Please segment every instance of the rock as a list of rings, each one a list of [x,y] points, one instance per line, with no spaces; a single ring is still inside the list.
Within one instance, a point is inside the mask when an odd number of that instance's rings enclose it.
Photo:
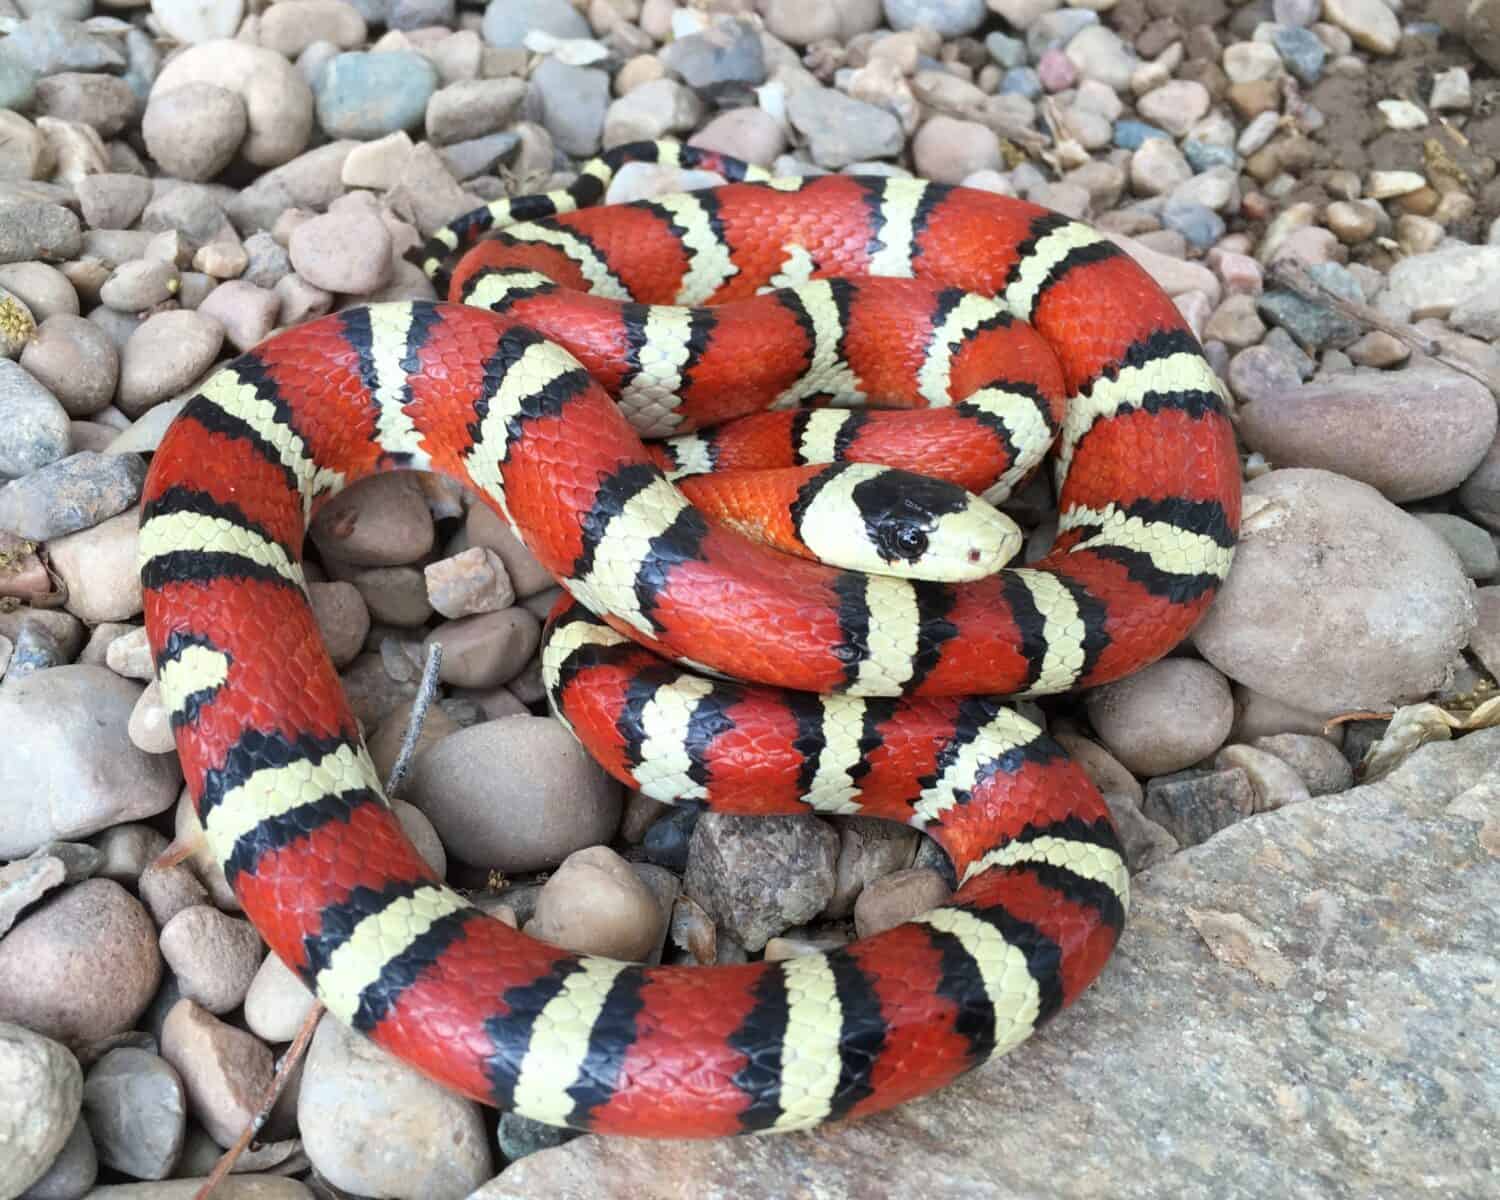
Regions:
[[[55,396],[23,368],[8,359],[0,358],[0,476],[23,476],[59,460],[69,452],[70,433],[67,412]]]
[[[187,1093],[191,1113],[220,1145],[232,1145],[255,1113],[274,1073],[274,1062],[270,1050],[251,1035],[220,1021],[189,999],[179,999],[164,1020],[160,1037],[162,1057],[178,1071]]]
[[[426,107],[438,85],[437,70],[421,55],[404,50],[385,53],[350,52],[333,57],[320,75],[316,95],[318,124],[332,137],[374,140],[397,130],[412,130],[421,124]]]
[[[490,1176],[493,1163],[479,1106],[439,1087],[367,1041],[346,1031],[330,1014],[321,1020],[309,1050],[298,1100],[298,1118],[306,1152],[320,1175],[337,1187],[362,1195],[419,1196],[439,1200],[460,1200]]]
[[[437,643],[445,648],[439,677],[445,682],[461,687],[488,688],[509,682],[522,672],[536,651],[541,637],[541,623],[523,608],[510,608],[500,612],[484,613],[445,622],[425,638],[424,647]]]
[[[22,1200],[76,1200],[80,1197],[93,1194],[92,1190],[98,1174],[98,1161],[87,1123],[81,1117],[74,1122],[72,1131],[62,1150],[54,1159],[43,1175],[22,1194]]]
[[[241,0],[234,0],[208,5],[180,0],[151,0],[151,11],[164,32],[177,42],[190,45],[232,37],[239,26],[244,7]]]
[[[541,1150],[562,1145],[577,1135],[574,1131],[547,1125],[531,1120],[513,1112],[500,1113],[497,1131],[497,1143],[503,1157],[510,1163]],[[482,1197],[491,1185],[486,1185],[470,1195]]]
[[[675,81],[663,78],[642,84],[613,102],[606,111],[602,144],[606,149],[633,141],[658,139],[670,135],[690,133],[702,119],[703,107],[694,91]]]
[[[181,912],[193,907],[207,905],[208,892],[187,864],[179,863],[163,867],[151,862],[140,872],[137,884],[140,897],[150,910],[157,927],[164,927]]]
[[[1426,1188],[1433,1161],[1443,1161],[1446,1186],[1482,1195],[1491,1168],[1483,1149],[1492,1079],[1482,1034],[1495,1035],[1494,1011],[1470,984],[1474,948],[1500,937],[1481,864],[1497,817],[1493,789],[1484,783],[1500,750],[1500,730],[1422,748],[1392,776],[1378,783],[1241,822],[1196,850],[1160,864],[1135,885],[1130,922],[1132,953],[1119,955],[1081,1001],[1001,1065],[976,1071],[929,1099],[802,1138],[658,1143],[588,1135],[519,1161],[502,1173],[491,1196],[554,1194],[575,1179],[590,1179],[595,1200],[620,1200],[649,1193],[661,1179],[713,1179],[724,1195],[760,1200],[783,1193],[786,1179],[830,1196],[858,1192],[874,1162],[899,1162],[929,1200],[1010,1199],[1090,1188],[1090,1171],[1062,1134],[1101,1122],[1130,1125],[1110,1166],[1115,1177],[1151,1180],[1142,1193],[1188,1194],[1201,1189],[1201,1161],[1221,1163],[1247,1192],[1323,1194],[1327,1179],[1366,1179],[1415,1194]],[[1278,1142],[1289,1103],[1297,1117],[1392,1131],[1366,1145],[1340,1139]],[[1453,1119],[1433,1125],[1407,1120],[1406,1087],[1454,1099]],[[1387,1031],[1384,1051],[1370,1057],[1371,1021]],[[1309,1073],[1287,1085],[1286,1063],[1302,1063]],[[1389,1072],[1385,1086],[1359,1086],[1373,1072]],[[978,1122],[988,1132],[983,1140],[959,1136]],[[1225,913],[1225,896],[1256,898]],[[1349,1008],[1327,1003],[1334,996],[1362,998]],[[1167,1159],[1158,1152],[1162,1136],[1175,1148]]]
[[[1089,691],[1084,699],[1090,719],[1105,745],[1129,770],[1139,775],[1166,775],[1210,756],[1227,739],[1233,719],[1233,702],[1226,680],[1208,664],[1184,658],[1163,659],[1128,677]]]
[[[354,5],[338,0],[282,0],[271,5],[260,17],[259,43],[290,59],[295,59],[312,44],[323,41],[346,51],[358,47],[367,40],[366,20]]]
[[[101,1163],[140,1180],[160,1180],[171,1174],[182,1151],[186,1127],[186,1096],[181,1078],[171,1065],[152,1052],[123,1046],[108,1052],[90,1069],[83,1088],[83,1110]]]
[[[1212,771],[1194,770],[1148,780],[1141,809],[1143,815],[1163,827],[1183,846],[1198,845],[1256,811],[1256,797],[1247,773],[1240,767]]]
[[[94,452],[85,452],[67,457],[0,488],[0,528],[35,541],[46,541],[90,527],[131,507],[139,497],[146,470],[145,462],[137,455],[105,455]]]
[[[1441,687],[1455,655],[1467,640],[1474,619],[1468,584],[1454,555],[1438,537],[1365,485],[1320,470],[1275,470],[1246,484],[1245,517],[1233,568],[1212,609],[1192,635],[1197,650],[1226,675],[1272,698],[1324,715],[1355,709],[1383,709]]]
[[[1313,31],[1297,27],[1287,27],[1276,30],[1273,36],[1273,43],[1290,73],[1302,83],[1310,86],[1316,83],[1322,74],[1327,52],[1321,40]]]
[[[983,0],[884,0],[884,13],[892,29],[909,30],[919,27],[932,30],[945,40],[974,33],[986,19],[986,6]]]
[[[137,417],[156,404],[184,390],[203,375],[216,358],[223,341],[223,328],[217,322],[195,312],[167,310],[153,314],[130,335],[121,356],[117,403],[127,416]]]
[[[767,940],[791,927],[806,922],[826,907],[835,887],[838,838],[829,824],[811,816],[741,817],[709,812],[701,815],[693,835],[683,888],[716,921],[751,952],[763,948]]]
[[[621,810],[620,787],[597,766],[560,723],[550,718],[516,715],[458,731],[421,755],[413,765],[408,798],[430,818],[451,855],[472,865],[510,873],[554,867],[575,850],[610,841],[618,824]],[[494,762],[512,763],[512,770],[497,774]]]
[[[1471,89],[1468,71],[1463,66],[1455,66],[1437,73],[1434,78],[1429,103],[1434,111],[1466,111],[1471,105]]]
[[[137,101],[134,93],[124,80],[109,75],[63,72],[39,80],[36,86],[37,110],[44,115],[89,126],[103,138],[111,138],[125,128],[135,114]]]
[[[1458,556],[1466,574],[1477,580],[1486,580],[1500,574],[1500,552],[1493,538],[1482,528],[1460,517],[1444,513],[1413,513],[1416,518],[1439,535]]]
[[[1189,80],[1172,80],[1140,97],[1137,102],[1137,110],[1144,119],[1155,124],[1176,137],[1182,137],[1208,112],[1210,101],[1209,91],[1200,83]]]
[[[239,279],[229,279],[215,287],[195,310],[201,315],[217,321],[224,329],[228,341],[239,351],[248,350],[263,341],[275,328],[280,307],[280,297],[274,292]]]
[[[100,666],[60,666],[21,680],[8,681],[0,693],[0,726],[7,730],[10,748],[0,759],[0,858],[18,858],[55,839],[77,838],[122,822],[154,816],[172,804],[182,779],[175,760],[144,755],[129,744],[125,728],[141,687]]]
[[[916,831],[889,821],[856,817],[836,817],[831,820],[841,840],[835,870],[836,880],[833,894],[821,916],[830,919],[844,918],[852,913],[857,899],[864,889],[880,878],[905,869],[911,865],[920,838]]]
[[[1222,772],[1237,768],[1245,773],[1254,796],[1254,812],[1261,813],[1274,810],[1289,804],[1304,801],[1310,798],[1310,792],[1298,773],[1278,756],[1252,746],[1240,745],[1227,745],[1214,757],[1214,766]]]
[[[767,80],[767,67],[759,31],[749,21],[723,20],[700,32],[674,38],[658,52],[659,59],[670,70],[679,74],[688,85],[703,98],[713,100],[757,87]]]
[[[138,508],[131,508],[92,527],[54,540],[49,547],[52,568],[68,588],[67,611],[90,623],[127,620],[142,612],[142,594],[138,558],[138,531],[140,514]]]
[[[228,199],[226,208],[237,229],[246,234],[271,229],[289,208],[320,209],[329,206],[343,194],[342,171],[351,152],[360,143],[345,139],[316,148],[261,176],[253,184]],[[257,244],[256,238],[250,236],[245,243],[251,259],[244,278],[260,286],[270,286],[289,270],[283,252],[279,257],[273,249],[277,244],[268,237]],[[262,271],[270,273],[269,278],[263,277]]]
[[[662,908],[651,890],[619,855],[604,846],[593,846],[571,853],[543,886],[537,898],[535,914],[524,930],[530,936],[581,953],[593,954],[630,962],[646,962],[660,942],[666,926],[668,910]]]
[[[208,180],[219,174],[233,159],[250,129],[246,102],[238,92],[207,82],[190,82],[172,90],[154,89],[141,125],[148,150],[165,172],[184,180]]]
[[[259,937],[248,921],[227,915],[210,906],[202,904],[182,910],[171,918],[161,931],[160,942],[162,954],[176,977],[182,996],[195,1001],[209,1012],[223,1014],[239,1006],[258,968],[264,950]]]
[[[62,885],[68,875],[62,859],[47,856],[18,860],[0,868],[0,937],[9,930],[21,913],[49,892]]]
[[[269,1044],[287,1043],[293,1040],[316,1002],[312,993],[296,974],[283,964],[276,954],[266,954],[244,998],[244,1018],[250,1030]]]
[[[512,123],[526,97],[527,89],[524,81],[513,76],[494,79],[475,79],[456,82],[434,93],[426,109],[426,129],[429,140],[438,145],[445,145],[481,137],[503,129]]]
[[[1324,738],[1306,734],[1282,733],[1256,738],[1253,744],[1255,748],[1274,755],[1293,768],[1312,797],[1341,792],[1353,786],[1353,773],[1348,761],[1336,746]]]
[[[105,39],[92,37],[83,22],[46,11],[41,11],[18,23],[10,31],[6,44],[7,54],[42,76],[68,71],[118,70],[126,66],[124,56]]]
[[[538,117],[561,150],[579,159],[596,154],[601,147],[605,116],[609,103],[609,78],[603,71],[567,64],[554,57],[547,57],[532,75],[532,98],[539,111]]]
[[[1469,647],[1493,678],[1500,670],[1500,587],[1486,587],[1478,590],[1475,595],[1477,622]]]
[[[787,99],[787,115],[794,128],[805,138],[813,161],[823,168],[836,169],[858,162],[894,156],[900,152],[904,139],[899,120],[888,111],[850,98],[830,89],[799,88]]]
[[[1496,271],[1500,271],[1500,246],[1457,245],[1403,258],[1391,269],[1381,302],[1410,313],[1412,320],[1430,316],[1446,318],[1452,310],[1470,298],[1484,294]]]
[[[106,334],[95,324],[75,314],[57,312],[43,320],[19,359],[22,367],[59,401],[69,416],[75,419],[91,416],[105,408],[113,399],[119,375],[119,352]]]
[[[492,47],[522,47],[527,34],[536,31],[564,39],[588,38],[593,35],[587,21],[567,0],[491,0],[485,10],[482,29],[485,42]]]
[[[424,572],[427,595],[434,610],[449,618],[503,610],[515,602],[514,592],[499,556],[487,547],[474,546],[457,554],[426,566]]]
[[[315,1195],[308,1187],[294,1179],[265,1175],[232,1176],[214,1183],[213,1200],[315,1200]],[[163,1183],[114,1185],[97,1188],[89,1194],[88,1200],[195,1200],[209,1180],[205,1178],[178,1179]]]
[[[136,313],[162,304],[175,295],[181,285],[178,269],[173,262],[154,259],[138,259],[119,264],[99,290],[100,300],[110,308],[127,313]]]
[[[56,268],[40,262],[0,263],[0,285],[13,294],[29,308],[37,322],[44,323],[51,315],[64,312],[77,315],[79,311],[78,295],[69,280]]]
[[[76,1060],[64,1046],[27,1028],[0,1019],[0,1131],[0,1142],[7,1150],[0,1162],[0,1195],[19,1196],[44,1175],[66,1144],[79,1115],[82,1092],[82,1073]]]
[[[947,902],[951,894],[947,883],[939,872],[930,868],[902,869],[876,880],[863,890],[852,909],[856,933],[861,938],[874,936],[919,916]]]
[[[1066,45],[1065,52],[1083,78],[1097,80],[1120,92],[1126,91],[1137,64],[1135,56],[1115,32],[1100,24],[1090,24],[1079,31]]]
[[[158,75],[151,92],[164,94],[191,83],[208,83],[238,93],[244,101],[249,131],[239,151],[251,164],[273,168],[298,156],[306,146],[312,130],[313,96],[307,84],[288,61],[276,52],[236,40],[214,40],[195,45],[170,60]]]
[[[1483,384],[1453,370],[1434,364],[1376,375],[1364,374],[1328,377],[1293,390],[1273,391],[1240,408],[1239,429],[1246,444],[1280,467],[1316,467],[1366,482],[1397,503],[1438,495],[1457,487],[1479,464],[1496,433],[1495,400]],[[1378,410],[1379,421],[1369,419]]]
[[[915,168],[920,176],[937,182],[957,184],[970,174],[982,170],[999,170],[1003,164],[999,138],[990,128],[977,122],[958,120],[938,114],[925,122],[918,131],[912,146]]]
[[[147,1006],[161,978],[161,961],[157,952],[154,926],[142,905],[112,880],[90,878],[47,899],[16,924],[0,943],[0,1021],[16,1021],[46,1036],[73,1043],[87,1043],[130,1028]]]
[[[334,498],[319,511],[310,526],[309,535],[321,553],[348,564],[364,566],[397,565],[419,560],[431,550],[434,536],[431,514],[421,491],[410,475],[384,474],[367,479]]]
[[[1323,12],[1324,18],[1345,31],[1357,46],[1381,54],[1394,54],[1399,44],[1401,31],[1398,19],[1390,8],[1380,0],[1324,0]]]

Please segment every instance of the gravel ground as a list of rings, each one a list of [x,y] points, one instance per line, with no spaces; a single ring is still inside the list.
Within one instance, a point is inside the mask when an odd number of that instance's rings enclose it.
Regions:
[[[1199,956],[1183,978],[1140,978],[1196,1039],[1261,1039],[1276,1017],[1234,1026],[1269,991],[1293,995],[1303,941],[1351,940],[1391,869],[1370,847],[1409,844],[1435,912],[1465,884],[1495,908],[1500,745],[1481,732],[1500,667],[1500,351],[1500,0],[859,0],[493,0],[484,10],[430,0],[0,0],[0,526],[0,1197],[191,1196],[160,1181],[201,1179],[248,1123],[313,1000],[262,944],[202,851],[170,866],[159,856],[195,831],[143,634],[134,542],[144,468],[168,421],[215,365],[282,328],[350,304],[433,295],[404,254],[446,221],[489,199],[565,184],[583,158],[625,141],[673,135],[791,173],[911,173],[1033,200],[1106,229],[1173,297],[1232,390],[1247,482],[1244,540],[1220,602],[1179,653],[1121,683],[1031,706],[1112,801],[1143,893],[1195,916],[1169,937],[1146,921],[1137,950]],[[444,481],[409,475],[370,479],[324,508],[309,534],[311,599],[381,771],[394,764],[429,645],[443,645],[443,669],[399,814],[425,857],[499,916],[559,945],[646,962],[729,963],[823,949],[898,923],[947,897],[936,849],[918,834],[859,819],[699,817],[620,790],[544,711],[536,646],[557,588],[494,514]],[[326,1020],[225,1196],[779,1195],[788,1185],[716,1158],[630,1158],[447,1094]],[[1422,973],[1421,1003],[1472,1034],[1468,1049],[1392,1034],[1366,1067],[1389,1106],[1333,1119],[1332,1183],[1300,1192],[1308,1111],[1356,1086],[1328,1071],[1293,1086],[1245,1067],[1244,1092],[1277,1096],[1287,1122],[1274,1146],[1243,1136],[1280,1194],[1355,1195],[1369,1163],[1357,1130],[1387,1121],[1414,1128],[1382,1169],[1451,1196],[1475,1196],[1500,1087],[1494,1063],[1458,1061],[1496,1031],[1494,930],[1437,936],[1414,900],[1381,912],[1391,972]],[[902,1164],[974,1133],[942,1093],[873,1129],[855,1160],[899,1190]],[[1205,1190],[1158,1129],[1125,1119],[1165,1194],[1242,1195],[1226,1175]],[[786,1141],[761,1171],[800,1171],[838,1192],[839,1131]],[[1194,980],[1226,962],[1265,985],[1231,1015],[1195,1009]],[[971,1151],[930,1195],[1034,1195]],[[611,201],[717,182],[699,173],[640,167],[620,173]],[[1199,1096],[1159,1102],[1185,1135],[1202,1106],[1235,1108],[1227,1080],[1205,1067]],[[1354,1017],[1282,1052],[1326,1065],[1368,1034]],[[1306,903],[1277,916],[1233,873],[1254,860]],[[1038,484],[1006,506],[1046,546],[1050,495]],[[1067,1116],[1077,1127],[1136,1107],[1128,1081]],[[1456,724],[1459,746],[1420,749],[1383,784],[1360,787]],[[1100,1179],[1127,1153],[1103,1140],[1086,1150]],[[1038,1146],[1068,1134],[1025,1107]],[[1079,1180],[1068,1194],[1150,1194]],[[703,1186],[648,1182],[680,1167]],[[1435,937],[1420,963],[1399,946]]]

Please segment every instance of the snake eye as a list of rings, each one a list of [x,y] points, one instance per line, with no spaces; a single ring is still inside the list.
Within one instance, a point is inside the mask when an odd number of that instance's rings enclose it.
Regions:
[[[894,539],[895,545],[901,556],[913,562],[927,551],[929,544],[928,534],[913,525],[903,524],[896,529]]]

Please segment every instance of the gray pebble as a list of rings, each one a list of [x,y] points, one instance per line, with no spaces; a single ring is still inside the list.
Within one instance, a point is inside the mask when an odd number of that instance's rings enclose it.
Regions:
[[[98,1176],[98,1160],[87,1122],[80,1116],[76,1121],[66,1143],[43,1175],[22,1194],[20,1200],[79,1200],[91,1193]]]
[[[12,651],[6,671],[7,677],[13,682],[39,671],[44,671],[63,665],[67,662],[66,650],[51,629],[35,621],[28,621],[23,623],[14,637]]]
[[[684,885],[687,894],[750,951],[760,950],[770,938],[821,913],[834,894],[839,839],[830,824],[811,816],[740,817],[709,812],[702,815],[693,833]]]
[[[0,937],[10,928],[24,911],[49,892],[64,884],[67,875],[66,866],[59,857],[33,855],[0,868]]]
[[[126,127],[135,115],[138,103],[137,96],[126,81],[110,75],[73,72],[63,72],[40,79],[37,88],[37,110],[41,114],[84,124],[92,128],[103,138],[113,137]]]
[[[767,79],[767,68],[759,31],[747,21],[722,20],[703,32],[672,40],[658,51],[658,56],[666,67],[680,75],[687,84],[707,100],[725,97],[759,86]]]
[[[40,200],[11,198],[0,200],[0,264],[32,260],[65,261],[76,257],[82,245],[82,228],[78,217],[62,205]]]
[[[224,337],[223,328],[217,322],[190,311],[168,310],[153,314],[130,337],[123,350],[117,404],[127,415],[138,416],[154,405],[183,390],[204,374],[217,356]]]
[[[185,1091],[179,1073],[159,1055],[124,1046],[106,1053],[89,1071],[83,1088],[83,1110],[101,1163],[139,1180],[162,1180],[172,1173],[182,1149],[187,1120]]]
[[[0,488],[0,527],[40,542],[93,526],[129,508],[139,497],[147,468],[140,455],[110,455],[88,452],[72,455]]]
[[[0,54],[0,109],[13,111],[28,109],[34,101],[38,73],[32,66],[9,54]]]
[[[884,0],[884,12],[892,29],[908,30],[919,26],[935,30],[944,40],[973,33],[986,19],[988,11],[984,0]]]
[[[1341,792],[1353,786],[1353,773],[1348,761],[1338,747],[1321,736],[1293,733],[1283,733],[1256,738],[1252,744],[1255,748],[1275,755],[1296,771],[1312,797]]]
[[[126,65],[125,56],[107,39],[93,37],[83,23],[43,11],[19,23],[11,32],[5,43],[7,53],[44,76],[66,71],[122,70]]]
[[[409,30],[439,26],[452,27],[455,23],[457,7],[456,0],[390,0],[386,23],[390,30]]]
[[[332,137],[371,140],[398,130],[416,129],[438,84],[437,72],[427,60],[414,52],[395,51],[386,53],[347,52],[332,59],[321,74],[316,94],[316,108],[319,124]]]
[[[497,1131],[497,1141],[500,1152],[507,1162],[512,1162],[539,1151],[562,1145],[578,1136],[577,1131],[551,1126],[530,1119],[513,1112],[505,1112],[500,1115]]]
[[[8,359],[0,358],[0,476],[15,478],[29,473],[63,458],[68,453],[70,440],[69,418],[65,409],[55,396],[20,365]]]
[[[818,166],[836,169],[864,160],[888,157],[899,153],[904,143],[903,131],[897,118],[888,111],[848,97],[832,89],[801,88],[793,93],[787,103],[787,112],[793,126],[808,140],[810,153]]]
[[[528,33],[536,31],[567,39],[592,37],[592,30],[582,14],[567,0],[491,0],[484,12],[482,31],[485,42],[492,47],[521,47]]]
[[[564,63],[553,57],[547,57],[532,75],[532,102],[538,107],[540,120],[562,151],[580,159],[594,154],[600,150],[605,115],[610,101],[609,76],[603,71]]]
[[[1416,513],[1416,518],[1441,536],[1458,556],[1466,574],[1475,580],[1487,581],[1500,574],[1500,555],[1494,539],[1486,530],[1459,516],[1443,513]]]
[[[6,1084],[0,1091],[0,1136],[4,1137],[5,1155],[0,1157],[0,1195],[17,1196],[42,1177],[68,1141],[79,1114],[82,1094],[82,1072],[75,1058],[63,1045],[27,1028],[0,1019],[0,1077]]]
[[[161,930],[160,943],[163,956],[176,977],[183,996],[193,1000],[213,1014],[226,1013],[239,1006],[259,966],[263,948],[258,935],[247,920],[230,916],[207,904],[201,904],[179,911]]]
[[[1228,826],[1255,813],[1255,795],[1247,773],[1239,767],[1218,771],[1193,770],[1148,780],[1141,810],[1145,816],[1165,828],[1183,846],[1197,845]]]

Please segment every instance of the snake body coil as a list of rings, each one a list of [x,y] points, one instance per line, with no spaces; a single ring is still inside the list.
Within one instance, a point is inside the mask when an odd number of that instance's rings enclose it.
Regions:
[[[338,1018],[448,1086],[541,1121],[610,1133],[686,1137],[797,1129],[880,1110],[932,1090],[1018,1043],[1088,986],[1112,952],[1126,913],[1129,876],[1103,800],[1056,744],[993,697],[1056,692],[1119,678],[1169,651],[1203,614],[1228,569],[1239,519],[1239,468],[1221,387],[1172,303],[1132,260],[1095,230],[1018,200],[902,178],[774,180],[724,157],[663,143],[626,147],[587,167],[568,191],[498,203],[456,222],[429,245],[427,268],[492,231],[460,261],[448,294],[463,304],[391,303],[344,311],[277,335],[211,376],[164,436],[146,483],[140,546],[148,634],[189,787],[208,840],[256,929]],[[571,594],[550,621],[542,662],[552,708],[609,772],[648,795],[734,813],[855,813],[908,823],[938,840],[960,884],[949,904],[887,932],[826,954],[723,968],[648,967],[575,954],[523,937],[442,885],[406,838],[386,802],[308,605],[298,558],[307,519],[320,502],[369,473],[403,467],[443,472],[478,490]],[[999,497],[1031,473],[1054,435],[1061,514],[1057,543],[1040,563],[953,585],[857,573],[777,554],[704,517],[668,478],[718,467],[878,461],[919,429],[908,465]],[[883,499],[878,481],[830,469],[795,496],[786,532],[808,543]],[[642,158],[709,167],[737,182],[702,192],[592,209],[620,162]],[[798,405],[865,399],[904,411]]]

